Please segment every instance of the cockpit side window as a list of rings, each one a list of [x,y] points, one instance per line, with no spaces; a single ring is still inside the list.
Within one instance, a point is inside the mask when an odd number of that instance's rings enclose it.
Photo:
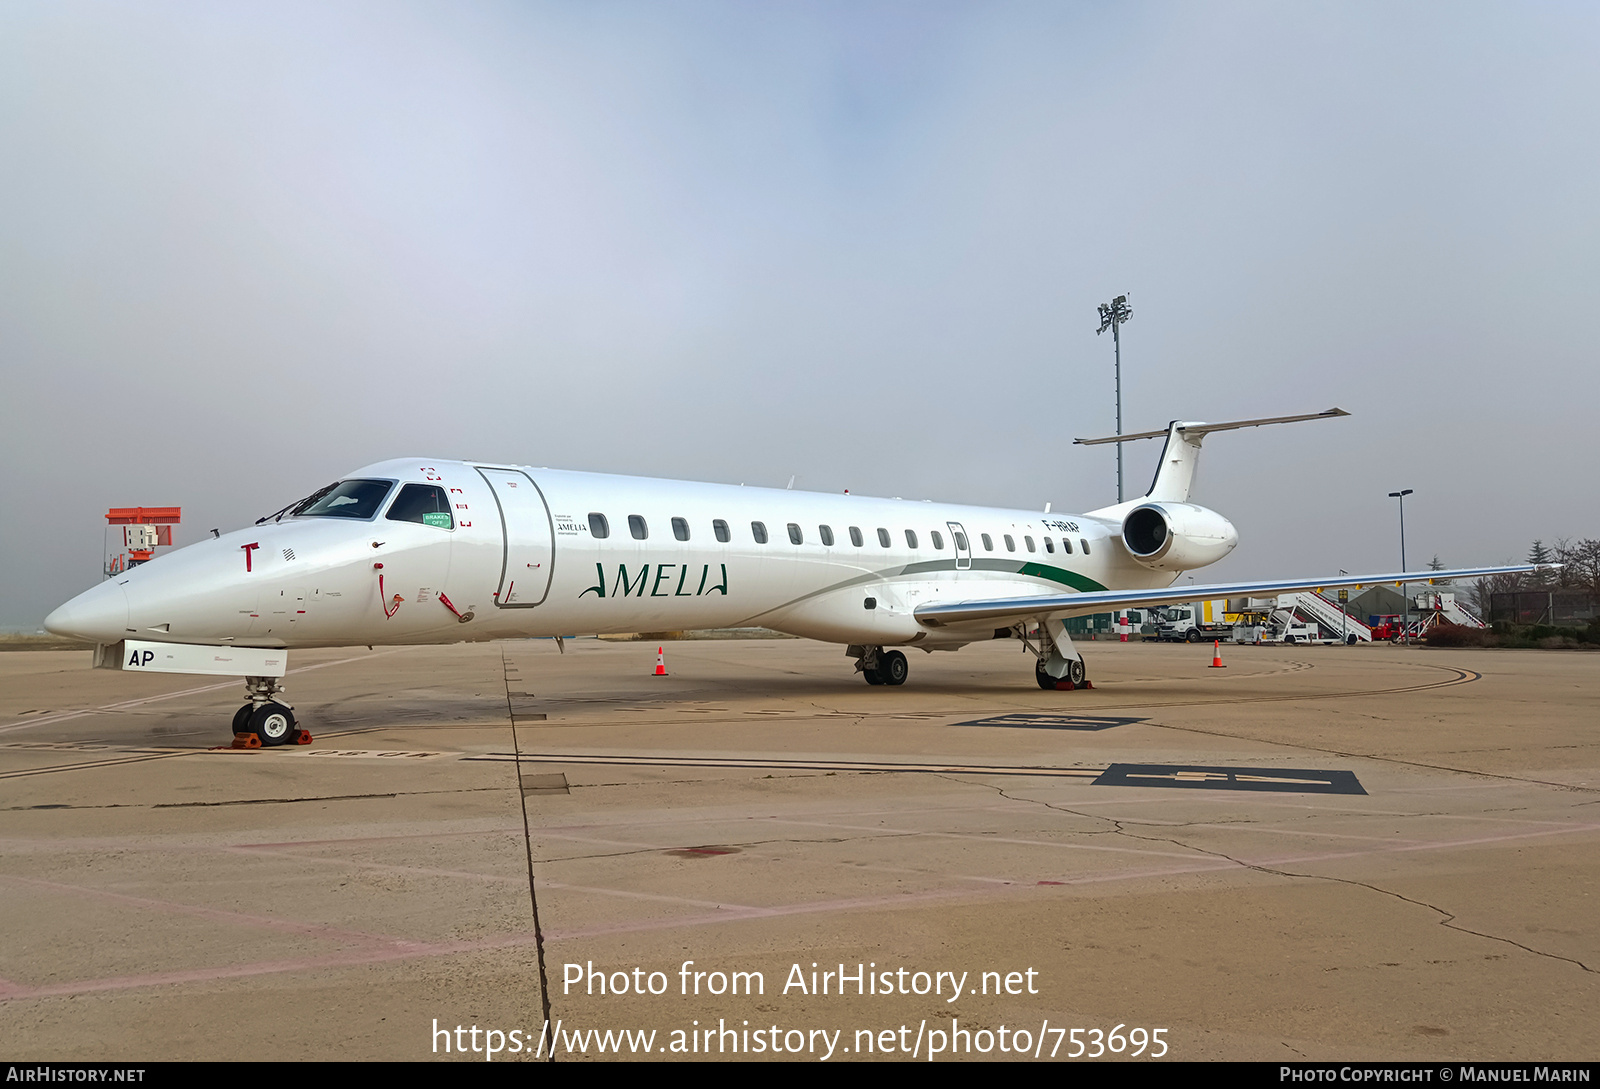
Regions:
[[[435,485],[408,483],[402,489],[386,515],[386,520],[418,523],[439,528],[452,529],[454,525],[449,500],[443,488]]]
[[[367,520],[372,519],[393,487],[392,482],[381,480],[353,479],[339,482],[302,509],[296,511],[294,517],[334,517]]]

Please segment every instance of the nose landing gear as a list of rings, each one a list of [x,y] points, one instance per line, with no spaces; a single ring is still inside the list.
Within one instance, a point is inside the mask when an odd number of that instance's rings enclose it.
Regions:
[[[283,688],[275,677],[246,677],[245,682],[250,702],[240,707],[233,717],[234,748],[251,749],[289,744],[309,745],[313,738],[309,732],[299,728],[292,707],[280,699]]]

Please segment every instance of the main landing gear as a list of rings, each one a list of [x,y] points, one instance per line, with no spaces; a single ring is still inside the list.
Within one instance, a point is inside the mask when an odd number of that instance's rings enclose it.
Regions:
[[[1066,674],[1059,678],[1049,674],[1046,660],[1040,658],[1036,663],[1036,681],[1041,689],[1071,691],[1077,689],[1085,689],[1093,687],[1086,677],[1086,668],[1081,659],[1068,660]]]
[[[847,655],[855,659],[857,671],[861,673],[869,685],[899,686],[904,684],[910,670],[905,655],[898,651],[885,651],[882,647],[853,645],[847,648]]]
[[[1025,648],[1036,656],[1036,681],[1041,689],[1067,691],[1093,688],[1093,684],[1087,679],[1085,663],[1073,645],[1062,621],[1051,620],[1032,627],[1023,625],[1015,629]]]
[[[233,716],[234,747],[251,749],[289,744],[310,744],[313,738],[309,732],[299,728],[291,705],[281,699],[283,688],[276,677],[245,677],[248,701]]]

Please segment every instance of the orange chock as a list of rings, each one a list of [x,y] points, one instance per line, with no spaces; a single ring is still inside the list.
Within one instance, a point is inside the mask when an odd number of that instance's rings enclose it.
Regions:
[[[1225,668],[1220,656],[1220,640],[1214,641],[1214,656],[1210,668]]]
[[[655,676],[667,676],[664,660],[664,647],[658,647],[658,659],[654,673]]]

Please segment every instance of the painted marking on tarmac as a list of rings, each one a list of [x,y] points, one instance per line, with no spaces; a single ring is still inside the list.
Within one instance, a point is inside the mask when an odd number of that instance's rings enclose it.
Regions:
[[[295,754],[305,758],[315,757],[320,758],[408,758],[412,759],[441,757],[448,754],[439,751],[359,750],[322,750],[311,748]],[[294,750],[286,750],[286,756]]]
[[[1091,784],[1099,786],[1163,787],[1360,795],[1367,794],[1353,772],[1340,770],[1278,769],[1243,767],[1193,766],[1142,764],[1113,764]]]
[[[769,759],[755,758],[678,757],[587,754],[522,754],[522,762],[531,762],[646,767],[741,768],[763,770],[820,770],[827,771],[945,773],[1083,778],[1092,778],[1104,774],[1104,769],[922,763]],[[488,753],[464,757],[463,761],[486,761],[513,762],[518,758],[513,753]]]
[[[1091,716],[1067,714],[1039,713],[1014,713],[952,723],[951,726],[985,727],[1000,727],[1034,729],[1060,729],[1096,731],[1148,721],[1144,718],[1134,717]]]

